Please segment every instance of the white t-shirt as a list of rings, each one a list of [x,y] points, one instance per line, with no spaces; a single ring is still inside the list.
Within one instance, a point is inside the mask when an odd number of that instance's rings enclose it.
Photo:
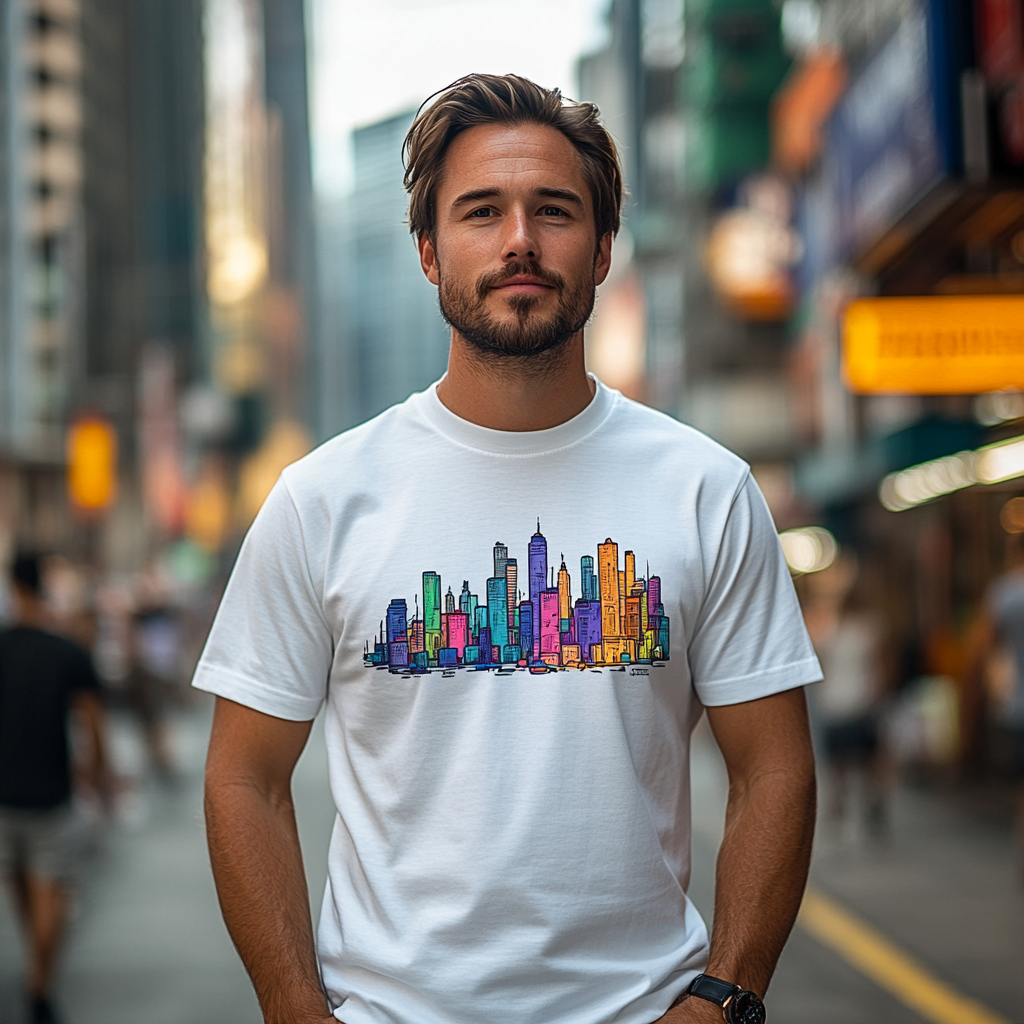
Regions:
[[[747,701],[820,679],[769,512],[744,463],[696,431],[598,384],[592,403],[570,422],[537,432],[499,432],[464,421],[445,408],[432,388],[326,443],[284,472],[245,540],[196,674],[194,685],[282,719],[311,720],[325,702],[330,781],[337,809],[318,942],[323,981],[336,1016],[349,1024],[646,1024],[661,1016],[707,962],[707,930],[686,894],[690,872],[689,736],[703,706]]]

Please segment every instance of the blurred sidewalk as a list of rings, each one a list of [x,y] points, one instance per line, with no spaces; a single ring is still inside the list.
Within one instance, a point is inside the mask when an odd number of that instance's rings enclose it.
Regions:
[[[222,923],[207,857],[201,811],[202,770],[209,727],[209,705],[198,711],[178,715],[173,721],[172,744],[183,775],[176,789],[164,789],[150,782],[124,802],[119,821],[100,836],[100,849],[93,855],[84,876],[58,988],[58,1006],[68,1024],[259,1024],[261,1018],[249,982]],[[316,920],[325,877],[326,850],[332,819],[332,807],[326,781],[322,733],[318,727],[296,771],[294,789]],[[0,1023],[21,1024],[20,945],[6,891],[0,906]],[[143,754],[138,733],[129,720],[113,718],[113,753],[119,771],[134,778],[142,774]]]
[[[960,790],[897,788],[891,804],[891,830],[884,840],[871,840],[862,830],[819,821],[810,886],[854,915],[963,996],[972,998],[1017,1024],[1024,991],[1024,889],[1015,871],[1009,802],[972,800]],[[767,1000],[769,1019],[788,1024],[913,1024],[925,1020],[851,966],[840,954],[820,943],[798,924],[781,960]],[[693,766],[694,802],[694,868],[690,894],[709,922],[713,900],[715,852],[721,837],[727,788],[724,766],[703,719],[695,736]]]

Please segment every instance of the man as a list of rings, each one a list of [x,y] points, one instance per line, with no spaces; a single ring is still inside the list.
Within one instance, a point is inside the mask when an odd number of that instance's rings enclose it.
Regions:
[[[28,947],[28,989],[32,1024],[53,1024],[55,1019],[50,992],[66,912],[67,888],[74,858],[71,763],[68,738],[69,717],[78,714],[85,728],[89,755],[83,776],[100,795],[106,794],[102,715],[98,682],[88,653],[70,641],[51,634],[46,628],[48,617],[41,593],[40,559],[34,554],[24,553],[17,556],[13,568],[14,624],[0,633],[0,869],[12,883],[16,906],[26,934]]]
[[[255,985],[267,1024],[536,1022],[574,1024],[716,1021],[762,1019],[760,1001],[797,911],[808,866],[815,783],[801,686],[820,677],[769,515],[744,463],[693,430],[608,390],[584,370],[583,335],[619,224],[622,184],[615,148],[590,104],[572,104],[520,77],[472,75],[446,89],[417,118],[405,143],[411,226],[452,335],[447,375],[435,386],[326,444],[283,474],[243,546],[194,682],[218,695],[207,769],[207,822],[212,860],[225,920]],[[689,734],[705,705],[732,775],[727,829],[719,861],[714,942],[689,901]],[[324,700],[331,783],[337,810],[316,953],[289,787],[292,769]]]

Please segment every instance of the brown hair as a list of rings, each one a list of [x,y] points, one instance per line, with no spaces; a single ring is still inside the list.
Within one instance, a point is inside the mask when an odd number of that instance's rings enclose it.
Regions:
[[[436,197],[448,148],[457,135],[474,126],[494,124],[520,125],[532,123],[551,126],[565,135],[581,156],[584,176],[590,190],[598,240],[619,230],[624,188],[616,145],[600,120],[598,108],[590,103],[564,100],[559,89],[546,89],[521,76],[473,74],[463,77],[428,98],[420,108],[405,139],[402,150],[405,167],[404,186],[410,194],[409,223],[412,234],[432,236],[436,226]]]

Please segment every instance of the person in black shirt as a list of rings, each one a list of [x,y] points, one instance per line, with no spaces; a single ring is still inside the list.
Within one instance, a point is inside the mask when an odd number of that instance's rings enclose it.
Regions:
[[[41,597],[40,561],[37,555],[21,554],[16,558],[12,573],[15,617],[14,625],[0,632],[0,870],[9,877],[28,942],[28,989],[33,1024],[53,1024],[56,1020],[50,999],[53,971],[61,937],[67,899],[67,883],[73,859],[72,768],[68,734],[71,715],[79,715],[88,737],[89,756],[82,778],[103,798],[107,793],[102,709],[97,678],[89,655],[83,648],[46,630],[47,614]]]

